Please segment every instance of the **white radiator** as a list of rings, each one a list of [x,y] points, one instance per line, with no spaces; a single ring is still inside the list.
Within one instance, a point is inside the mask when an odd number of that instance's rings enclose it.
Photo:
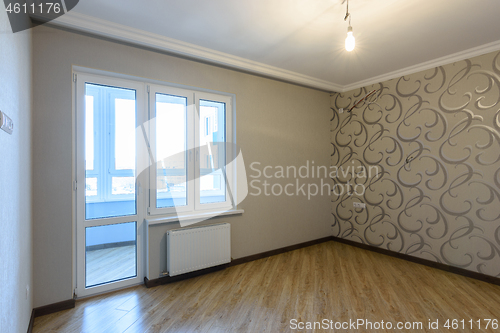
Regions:
[[[227,223],[213,225],[196,227],[190,228],[169,230],[167,233],[167,267],[169,276],[173,276],[190,272],[231,262],[230,247],[230,224]]]

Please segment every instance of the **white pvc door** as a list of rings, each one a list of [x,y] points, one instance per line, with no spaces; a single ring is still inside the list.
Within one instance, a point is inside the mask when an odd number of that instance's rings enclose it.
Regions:
[[[137,130],[144,121],[144,84],[84,74],[77,74],[76,93],[76,157],[77,191],[76,224],[77,230],[76,243],[77,273],[76,286],[78,296],[85,296],[140,283],[142,279],[142,225],[144,218],[143,192],[142,187],[145,167],[137,163],[144,152],[140,143],[142,131]]]

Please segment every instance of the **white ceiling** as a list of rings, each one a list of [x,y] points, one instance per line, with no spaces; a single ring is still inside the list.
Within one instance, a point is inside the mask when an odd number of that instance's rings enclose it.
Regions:
[[[344,45],[348,23],[343,20],[346,8],[341,0],[81,0],[71,12],[56,20],[58,24],[201,59],[331,91],[343,91],[487,52],[500,49],[500,0],[350,0],[349,5],[356,44],[355,51],[345,52]]]

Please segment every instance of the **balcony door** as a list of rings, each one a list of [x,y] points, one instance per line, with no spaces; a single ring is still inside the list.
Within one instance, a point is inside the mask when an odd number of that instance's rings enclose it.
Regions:
[[[144,106],[140,101],[144,100],[144,85],[140,83],[79,73],[76,78],[76,134],[77,138],[76,157],[77,224],[76,248],[77,267],[76,292],[79,297],[95,294],[140,283],[143,276],[142,243],[142,225],[144,218],[143,181],[145,167],[139,162],[144,152],[139,143],[143,132],[137,130],[144,121]]]

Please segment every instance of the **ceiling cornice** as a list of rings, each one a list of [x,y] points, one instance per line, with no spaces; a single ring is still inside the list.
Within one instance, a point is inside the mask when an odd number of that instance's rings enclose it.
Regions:
[[[152,33],[77,13],[70,12],[50,22],[57,25],[117,40],[148,47],[175,54],[253,73],[305,86],[327,91],[340,91],[343,87],[334,83],[312,77],[291,71],[286,70],[214,50]]]
[[[500,40],[446,56],[357,82],[347,85],[343,85],[272,66],[185,42],[178,40],[111,22],[75,12],[70,12],[50,22],[57,25],[109,38],[155,49],[187,57],[268,77],[330,92],[345,92],[403,76],[470,58],[487,53],[500,50]]]
[[[342,92],[344,92],[375,84],[408,75],[422,71],[464,60],[477,56],[500,50],[500,40],[466,50],[442,57],[415,65],[364,80],[353,83],[342,87]]]

